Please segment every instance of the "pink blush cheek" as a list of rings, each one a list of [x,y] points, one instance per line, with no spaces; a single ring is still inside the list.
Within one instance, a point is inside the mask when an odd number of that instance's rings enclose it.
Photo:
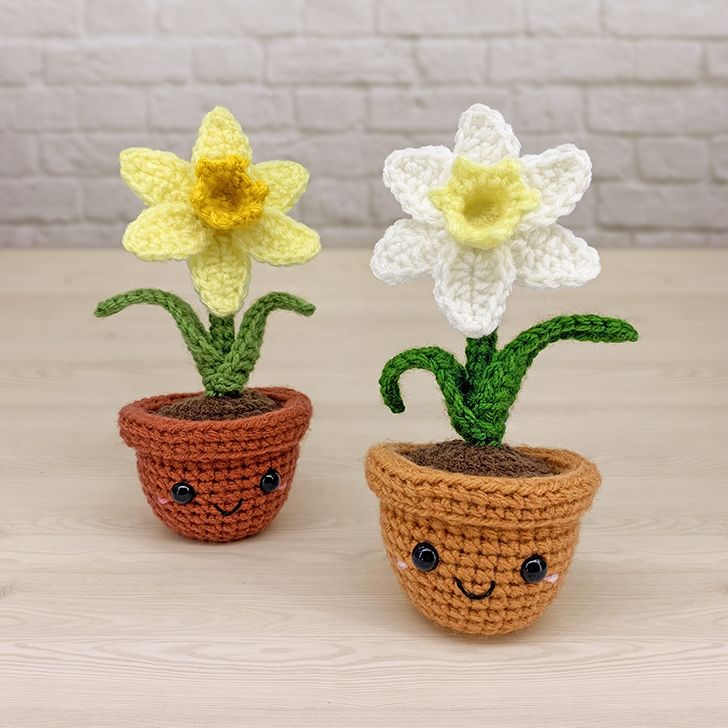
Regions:
[[[165,505],[170,502],[169,501],[167,498],[164,498],[160,496],[158,496],[156,500],[161,505]]]

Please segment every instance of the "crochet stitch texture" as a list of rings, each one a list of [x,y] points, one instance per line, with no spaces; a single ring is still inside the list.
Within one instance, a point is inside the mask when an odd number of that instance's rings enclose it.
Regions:
[[[555,597],[568,570],[577,543],[580,519],[590,506],[601,480],[596,466],[578,454],[565,450],[519,448],[522,452],[544,459],[559,471],[553,476],[516,478],[470,476],[417,466],[405,456],[418,446],[399,443],[373,446],[366,456],[366,474],[370,489],[380,498],[380,524],[389,560],[402,588],[419,611],[446,629],[475,634],[502,634],[525,627],[542,614]],[[436,570],[424,573],[414,567],[410,556],[414,546],[422,541],[434,545],[440,556]],[[520,574],[521,563],[534,553],[545,557],[550,577],[536,584],[526,583]],[[471,592],[482,592],[494,582],[492,593],[485,599],[468,599],[457,586],[456,578]]]
[[[272,292],[263,296],[252,304],[245,313],[236,334],[233,316],[222,318],[211,315],[208,332],[191,306],[172,293],[155,289],[135,289],[100,302],[95,311],[96,317],[106,317],[117,313],[131,305],[144,304],[160,306],[172,316],[194,360],[206,389],[206,394],[212,396],[234,394],[244,388],[260,354],[268,315],[275,310],[289,310],[304,316],[311,316],[316,309],[313,305],[295,296],[282,292]]]
[[[511,237],[525,214],[537,207],[540,201],[540,192],[525,185],[520,174],[520,166],[516,160],[506,158],[487,168],[464,157],[457,157],[453,163],[451,176],[445,187],[433,190],[428,194],[434,206],[442,212],[448,232],[456,241],[478,248],[493,248]]]
[[[539,155],[519,157],[520,144],[499,112],[477,103],[461,115],[452,152],[444,146],[397,150],[386,159],[383,180],[412,219],[396,221],[376,245],[370,265],[375,276],[392,285],[428,273],[435,280],[434,298],[452,326],[466,337],[465,361],[435,345],[409,349],[393,356],[383,367],[379,382],[383,402],[396,414],[405,410],[399,379],[409,368],[431,371],[442,393],[453,428],[472,447],[501,448],[509,415],[527,372],[538,354],[553,342],[568,340],[617,343],[638,340],[637,330],[625,320],[590,314],[563,315],[535,324],[499,348],[497,329],[514,282],[539,288],[580,285],[600,273],[597,252],[555,221],[572,210],[589,185],[592,170],[587,154],[572,145],[563,145]],[[588,509],[601,480],[595,464],[567,450],[517,448],[521,453],[543,460],[548,467],[524,474],[522,470],[484,477],[420,466],[408,458],[419,446],[403,443],[375,445],[366,456],[366,474],[370,489],[380,498],[381,529],[388,555],[404,592],[425,616],[447,628],[466,633],[501,634],[525,627],[542,613],[557,593],[574,553],[582,514]]]
[[[497,332],[478,339],[467,339],[465,365],[461,364],[453,354],[435,346],[410,349],[395,355],[384,365],[379,382],[383,402],[396,414],[405,410],[399,383],[400,378],[407,370],[415,368],[432,372],[441,390],[453,428],[466,441],[497,446],[502,442],[509,414],[528,370],[538,354],[549,345],[560,340],[572,339],[581,341],[615,343],[637,340],[638,335],[633,326],[623,320],[587,314],[579,314],[557,317],[540,323],[522,332],[501,349],[497,348]]]
[[[558,218],[571,212],[590,184],[592,167],[587,153],[568,143],[537,155],[520,156],[520,143],[499,112],[477,103],[461,115],[453,151],[441,146],[401,149],[390,154],[384,165],[383,181],[412,219],[402,219],[390,227],[376,246],[371,263],[373,274],[390,285],[429,273],[435,281],[434,294],[437,304],[454,328],[467,337],[478,338],[495,331],[505,310],[506,300],[514,283],[540,288],[580,285],[595,277],[600,271],[598,254],[586,242],[555,222]]]
[[[156,415],[159,408],[176,400],[195,395],[173,394],[139,400],[124,407],[119,416],[120,433],[125,443],[136,450],[138,470],[144,493],[155,514],[171,529],[184,536],[198,540],[222,542],[241,539],[259,532],[270,524],[287,499],[293,479],[302,438],[307,430],[312,412],[311,404],[306,395],[291,389],[277,387],[256,390],[280,402],[281,408],[255,417],[232,420],[200,421],[174,419]],[[169,491],[178,482],[189,483],[196,492],[195,500],[186,504],[175,503]],[[281,485],[271,493],[262,492],[259,481],[272,467],[280,474]],[[237,508],[235,512],[225,515],[221,512]]]
[[[202,121],[189,163],[168,152],[139,148],[126,149],[120,156],[121,176],[135,194],[148,206],[127,228],[123,241],[125,248],[144,260],[187,260],[193,283],[208,311],[220,317],[232,315],[239,310],[247,293],[252,258],[274,265],[294,265],[308,261],[321,250],[318,233],[286,215],[307,188],[308,171],[296,162],[272,161],[254,164],[250,142],[228,109],[216,106]]]

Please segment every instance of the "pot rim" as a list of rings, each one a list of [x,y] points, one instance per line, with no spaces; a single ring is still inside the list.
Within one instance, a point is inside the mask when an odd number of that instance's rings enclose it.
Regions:
[[[209,457],[211,448],[218,446],[222,454],[227,451],[249,454],[263,449],[272,451],[286,446],[291,439],[300,440],[307,429],[312,412],[312,406],[308,396],[294,389],[283,387],[255,387],[250,389],[270,397],[282,405],[278,409],[248,417],[224,420],[187,420],[168,417],[157,414],[157,410],[162,406],[183,398],[198,396],[203,392],[183,393],[174,393],[143,398],[125,405],[119,412],[119,426],[122,437],[127,445],[140,451],[162,454],[161,450],[173,449],[172,456],[176,447],[195,448],[199,446]]]
[[[383,503],[419,517],[425,516],[463,525],[531,526],[561,523],[576,520],[588,509],[601,482],[601,477],[595,464],[580,454],[569,450],[520,446],[515,450],[545,460],[559,469],[557,473],[545,476],[517,477],[470,475],[450,472],[415,464],[405,454],[426,445],[401,442],[385,442],[372,446],[366,456],[367,477],[370,488]]]

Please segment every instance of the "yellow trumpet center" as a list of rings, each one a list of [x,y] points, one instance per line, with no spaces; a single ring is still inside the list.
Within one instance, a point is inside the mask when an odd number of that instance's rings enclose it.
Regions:
[[[263,204],[269,192],[268,186],[260,180],[253,180],[248,173],[249,160],[241,155],[229,155],[218,158],[201,158],[195,167],[196,181],[190,193],[190,201],[202,221],[208,226],[217,230],[225,231],[251,224],[259,219],[263,213]]]
[[[462,244],[479,248],[492,248],[511,238],[524,215],[539,206],[541,197],[538,190],[529,187],[523,180],[519,162],[512,158],[505,158],[493,165],[488,166],[479,164],[464,157],[457,157],[453,164],[451,175],[445,187],[433,190],[428,194],[434,206],[442,212],[448,232]]]

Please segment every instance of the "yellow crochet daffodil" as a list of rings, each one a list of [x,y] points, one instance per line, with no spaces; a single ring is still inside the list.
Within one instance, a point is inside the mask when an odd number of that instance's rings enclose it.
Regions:
[[[220,317],[234,315],[240,308],[246,295],[250,276],[251,258],[277,266],[300,264],[309,260],[321,249],[317,232],[285,215],[307,189],[308,173],[304,167],[292,161],[272,161],[253,164],[250,143],[237,121],[227,109],[216,106],[202,121],[190,163],[171,153],[143,148],[126,149],[120,156],[122,178],[130,188],[148,207],[127,227],[123,240],[124,247],[142,260],[187,260],[194,285],[202,301],[211,313]]]

